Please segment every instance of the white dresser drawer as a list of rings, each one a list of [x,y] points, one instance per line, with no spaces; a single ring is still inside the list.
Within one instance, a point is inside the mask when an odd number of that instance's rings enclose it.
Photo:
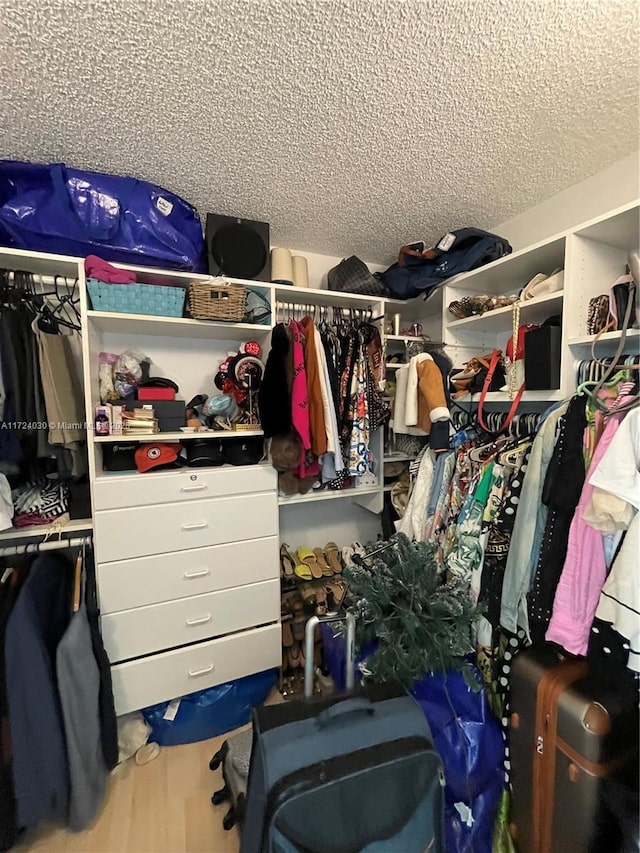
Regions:
[[[94,483],[94,510],[114,509],[201,499],[277,490],[277,473],[269,464],[249,466],[232,466],[226,465],[216,469],[199,470],[190,467],[177,471],[98,477]]]
[[[281,630],[279,624],[275,624],[134,661],[113,666],[111,670],[116,713],[120,715],[153,704],[182,696],[212,686],[281,665]]]
[[[261,537],[277,535],[278,527],[276,492],[180,503],[171,503],[128,509],[97,511],[94,517],[94,531],[97,559],[101,563],[203,547]]]
[[[123,611],[106,615],[101,618],[101,631],[105,648],[112,663],[217,637],[279,620],[280,616],[280,580],[272,580],[256,584]]]
[[[278,537],[269,537],[222,545],[109,563],[99,563],[97,568],[100,608],[103,615],[114,612],[259,582],[279,578]]]

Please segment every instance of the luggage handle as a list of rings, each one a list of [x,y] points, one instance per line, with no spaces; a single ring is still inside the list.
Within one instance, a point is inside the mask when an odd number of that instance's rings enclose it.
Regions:
[[[354,698],[342,701],[330,707],[318,715],[317,720],[317,724],[319,728],[325,728],[330,725],[341,720],[348,715],[366,713],[369,717],[374,714],[374,706],[368,698]]]

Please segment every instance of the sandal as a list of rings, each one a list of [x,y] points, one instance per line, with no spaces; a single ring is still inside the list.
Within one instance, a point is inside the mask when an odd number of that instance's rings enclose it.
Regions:
[[[327,608],[326,593],[323,587],[318,587],[316,594],[316,615],[319,617],[327,615]]]
[[[296,564],[293,558],[289,552],[287,544],[283,543],[280,547],[280,559],[282,572],[282,576],[286,578],[293,576]]]
[[[297,549],[297,555],[300,562],[308,567],[311,573],[312,577],[317,579],[322,577],[322,568],[318,562],[316,555],[310,548],[302,547]]]
[[[291,617],[282,620],[281,627],[282,625],[282,645],[286,647],[292,646],[294,641],[294,634],[293,636]]]
[[[290,666],[294,669],[301,666],[301,649],[300,645],[295,641],[294,644],[288,651],[288,655]]]
[[[305,616],[298,616],[293,620],[292,631],[292,644],[294,640],[301,643],[304,641],[305,634],[305,630],[307,619]]]
[[[322,577],[329,577],[333,576],[334,572],[331,566],[327,561],[324,550],[318,547],[318,548],[313,549],[315,555],[322,572]]]
[[[340,574],[342,571],[342,565],[340,551],[336,543],[334,542],[328,542],[324,548],[327,560],[332,569],[334,574]]]
[[[313,576],[311,570],[308,565],[304,564],[297,564],[294,569],[295,575],[300,579],[304,581],[309,581],[313,579]]]

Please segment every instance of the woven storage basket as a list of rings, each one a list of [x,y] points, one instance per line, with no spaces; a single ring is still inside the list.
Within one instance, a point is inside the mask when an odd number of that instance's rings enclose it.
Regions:
[[[143,284],[117,284],[105,283],[95,279],[87,279],[87,288],[93,310],[120,313],[159,316],[182,317],[186,293],[185,289],[181,287],[171,287]]]
[[[219,278],[214,278],[209,281],[191,282],[189,290],[189,300],[190,310],[193,318],[203,320],[209,319],[214,320],[239,322],[243,320],[246,314],[247,292],[245,287],[227,282]]]

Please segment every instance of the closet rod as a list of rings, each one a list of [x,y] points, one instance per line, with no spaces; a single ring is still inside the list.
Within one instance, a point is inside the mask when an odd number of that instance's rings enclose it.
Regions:
[[[29,273],[33,278],[35,283],[43,287],[56,287],[56,279],[58,280],[58,284],[60,284],[60,278],[64,281],[66,287],[70,288],[74,287],[77,282],[77,278],[72,279],[71,277],[60,275],[55,276],[51,275],[45,275],[37,273]],[[14,280],[15,271],[4,268],[8,273],[10,282]]]
[[[21,555],[24,554],[37,554],[45,551],[79,547],[92,545],[92,536],[86,536],[84,537],[77,537],[68,539],[52,540],[41,542],[33,542],[25,544],[0,548],[0,557]]]

